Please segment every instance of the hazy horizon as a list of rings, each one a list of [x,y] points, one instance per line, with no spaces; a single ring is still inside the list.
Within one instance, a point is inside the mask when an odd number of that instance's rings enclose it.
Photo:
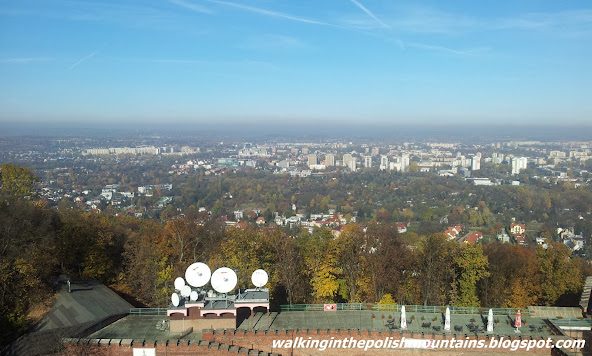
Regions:
[[[306,139],[317,140],[330,139],[343,141],[348,139],[377,140],[389,139],[406,140],[440,140],[445,142],[478,140],[483,141],[510,141],[529,140],[552,141],[592,141],[592,124],[584,125],[519,125],[463,124],[453,125],[444,123],[428,125],[420,124],[370,123],[365,122],[330,124],[316,122],[280,123],[273,121],[245,122],[214,122],[204,123],[170,122],[164,121],[159,123],[117,122],[62,122],[0,122],[0,137],[17,136],[60,137],[113,137],[152,136],[217,139],[270,140],[293,139],[301,141]]]

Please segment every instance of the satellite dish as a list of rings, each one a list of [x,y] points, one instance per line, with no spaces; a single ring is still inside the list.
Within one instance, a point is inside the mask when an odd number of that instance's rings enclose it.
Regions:
[[[191,301],[195,301],[197,300],[199,295],[198,295],[197,291],[192,291],[190,294],[190,299]]]
[[[191,287],[187,285],[186,285],[181,288],[181,296],[185,297],[185,298],[189,297],[192,292]]]
[[[199,262],[190,265],[186,270],[185,274],[185,278],[188,284],[194,287],[201,287],[208,283],[210,279],[211,275],[211,270],[206,264]]]
[[[175,307],[178,307],[179,305],[180,299],[178,294],[177,293],[173,293],[171,297],[172,303]]]
[[[252,275],[251,280],[253,284],[254,285],[259,288],[264,286],[268,281],[268,274],[263,269],[259,269],[255,271],[254,271]]]
[[[207,295],[207,297],[212,298],[216,296],[214,292],[212,291],[214,290],[208,290]]]
[[[211,278],[211,282],[212,288],[218,292],[224,294],[229,292],[234,289],[237,283],[237,275],[231,268],[223,267],[218,269],[212,274]]]
[[[185,280],[181,277],[177,277],[174,282],[174,285],[175,289],[180,291],[185,285]]]

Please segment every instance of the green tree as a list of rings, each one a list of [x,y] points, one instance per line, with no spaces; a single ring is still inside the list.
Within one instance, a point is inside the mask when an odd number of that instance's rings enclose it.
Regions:
[[[9,195],[16,197],[23,197],[32,195],[34,191],[34,184],[40,180],[35,174],[32,169],[14,164],[2,164],[0,167],[0,178],[2,182],[2,189],[8,192]]]
[[[582,283],[580,270],[574,262],[568,258],[571,256],[571,251],[568,247],[561,243],[550,243],[547,249],[538,246],[536,252],[538,262],[541,275],[541,291],[542,289],[541,303],[548,306],[553,305],[565,294],[577,294],[582,287]]]
[[[457,269],[456,282],[458,283],[457,294],[454,298],[457,302],[453,305],[462,306],[480,306],[476,286],[481,279],[489,275],[487,271],[488,263],[487,256],[483,255],[481,245],[462,244],[456,251],[454,261]]]
[[[310,237],[306,231],[302,237],[305,263],[308,268],[308,274],[312,290],[313,297],[315,302],[333,301],[339,288],[339,283],[337,279],[338,272],[337,267],[337,247],[332,235],[328,229],[315,229]]]

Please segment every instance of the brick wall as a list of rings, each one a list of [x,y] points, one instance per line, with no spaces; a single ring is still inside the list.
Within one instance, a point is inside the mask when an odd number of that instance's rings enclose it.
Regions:
[[[132,355],[134,348],[154,348],[157,356],[194,355],[268,355],[282,354],[287,355],[292,352],[297,355],[321,354],[327,356],[341,356],[353,354],[362,355],[381,355],[390,354],[408,356],[426,354],[435,354],[443,356],[484,354],[489,355],[552,355],[562,356],[561,351],[546,349],[535,349],[528,351],[522,350],[512,351],[508,349],[473,349],[469,348],[428,350],[422,349],[370,349],[366,351],[362,349],[328,349],[321,351],[315,348],[305,349],[273,349],[273,340],[291,340],[297,337],[317,339],[319,340],[340,339],[352,337],[356,339],[383,340],[388,338],[399,339],[403,338],[412,339],[466,339],[464,334],[450,335],[427,333],[428,334],[395,333],[361,330],[289,330],[274,331],[215,330],[207,329],[202,332],[202,340],[198,341],[180,340],[170,340],[163,342],[123,339],[104,340],[65,339],[63,355],[111,355],[115,356]],[[502,336],[506,339],[516,340],[520,338],[513,335],[496,335],[498,339]],[[478,338],[472,337],[471,340],[485,340],[487,345],[489,341],[489,336],[481,336]],[[531,337],[524,336],[528,341]]]

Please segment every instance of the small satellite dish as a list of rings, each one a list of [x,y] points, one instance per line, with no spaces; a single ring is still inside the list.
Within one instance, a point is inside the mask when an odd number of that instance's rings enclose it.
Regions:
[[[186,285],[181,288],[181,296],[186,298],[189,297],[192,292],[191,287],[187,285]]]
[[[264,286],[268,281],[268,274],[263,269],[259,269],[255,271],[254,271],[252,275],[251,280],[253,284],[254,285],[259,288]]]
[[[208,290],[207,295],[207,297],[212,298],[216,296],[214,292],[212,291],[214,290]]]
[[[188,284],[194,287],[201,287],[208,283],[210,279],[211,275],[211,270],[206,264],[199,262],[190,265],[186,270],[185,274],[185,278]]]
[[[237,275],[231,268],[223,267],[218,269],[212,274],[211,281],[212,288],[218,292],[224,294],[229,292],[234,289],[237,283]]]
[[[173,293],[171,297],[172,302],[173,306],[178,307],[180,302],[180,299],[178,294],[177,293]]]
[[[181,277],[177,277],[174,282],[174,285],[175,289],[180,291],[185,284],[185,280]]]
[[[192,291],[190,294],[190,299],[191,301],[195,301],[197,300],[199,295],[197,291]]]

